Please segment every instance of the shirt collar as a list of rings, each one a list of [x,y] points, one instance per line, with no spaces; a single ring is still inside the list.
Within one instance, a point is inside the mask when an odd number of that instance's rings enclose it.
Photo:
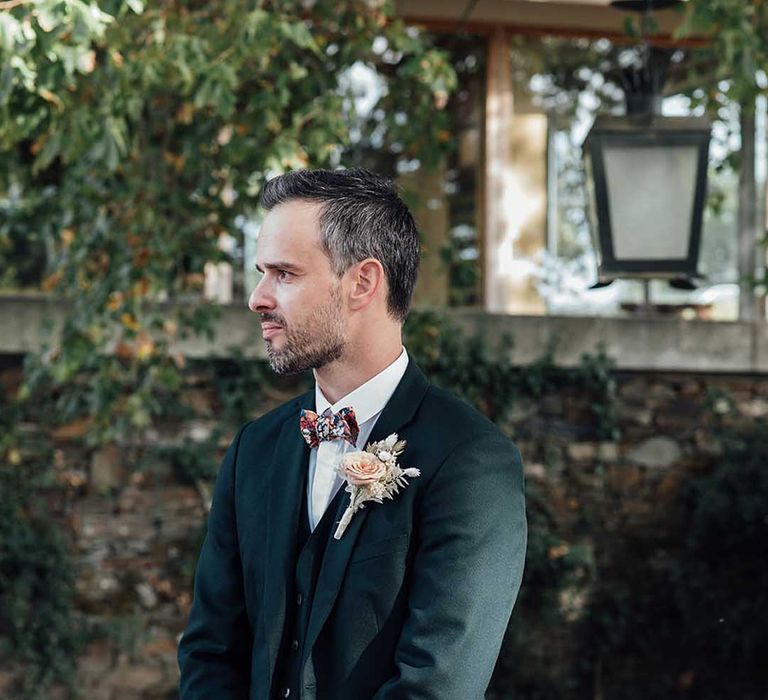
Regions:
[[[404,374],[408,364],[408,355],[404,347],[397,359],[379,373],[331,405],[325,397],[316,382],[315,397],[316,412],[321,415],[329,406],[334,413],[343,407],[349,406],[353,408],[358,425],[363,423],[382,411],[384,407],[391,397]]]

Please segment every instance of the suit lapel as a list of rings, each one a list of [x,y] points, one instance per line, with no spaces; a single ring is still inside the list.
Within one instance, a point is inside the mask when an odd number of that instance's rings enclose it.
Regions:
[[[354,515],[349,525],[340,540],[333,539],[335,527],[349,504],[350,496],[345,491],[338,501],[336,515],[319,573],[313,600],[302,662],[306,661],[320,631],[332,608],[335,601],[357,538],[369,512],[377,504],[368,504]],[[379,417],[367,442],[376,442],[399,430],[411,421],[427,390],[429,382],[410,356],[406,371],[392,396]]]
[[[315,408],[314,390],[297,398],[294,402],[294,410],[283,425],[277,441],[267,495],[266,546],[264,597],[262,612],[265,617],[265,629],[270,655],[270,669],[274,669],[285,622],[287,582],[294,576],[295,560],[294,556],[302,496],[301,490],[305,484],[305,473],[308,467],[309,447],[301,435],[299,427],[299,416],[301,408]]]

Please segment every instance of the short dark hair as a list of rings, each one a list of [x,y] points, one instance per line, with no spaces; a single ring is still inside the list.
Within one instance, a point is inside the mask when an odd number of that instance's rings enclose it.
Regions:
[[[418,272],[420,247],[418,234],[414,220],[392,181],[365,169],[329,170],[316,169],[292,171],[269,180],[261,192],[261,204],[266,211],[291,200],[301,200],[321,203],[320,228],[321,245],[330,260],[332,270],[339,278],[355,263],[370,257],[381,261],[388,284],[387,310],[392,317],[402,322],[408,313]]]

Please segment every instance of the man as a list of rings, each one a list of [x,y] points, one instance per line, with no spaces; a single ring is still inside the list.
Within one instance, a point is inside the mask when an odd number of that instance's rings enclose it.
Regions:
[[[181,700],[285,697],[315,700],[477,700],[484,696],[521,582],[526,539],[522,468],[517,448],[490,421],[455,397],[429,383],[402,345],[401,327],[410,305],[419,262],[419,242],[413,219],[390,182],[364,170],[332,171],[296,171],[269,181],[261,198],[266,214],[258,241],[257,267],[265,274],[250,296],[249,308],[259,315],[271,369],[283,375],[313,369],[315,389],[241,427],[224,459],[216,483],[208,525],[195,576],[193,606],[178,650]],[[394,434],[406,443],[397,463],[411,475],[393,498],[364,503],[337,540],[338,524],[351,501],[337,468],[343,456]]]

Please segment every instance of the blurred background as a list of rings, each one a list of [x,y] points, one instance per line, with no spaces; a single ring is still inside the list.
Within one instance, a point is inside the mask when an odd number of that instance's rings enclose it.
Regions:
[[[0,698],[177,698],[176,645],[190,609],[193,575],[219,461],[237,427],[311,386],[312,376],[276,377],[266,365],[259,326],[244,304],[254,284],[260,189],[268,178],[294,168],[365,166],[396,179],[417,218],[424,260],[404,342],[431,380],[470,401],[517,441],[525,462],[531,539],[522,588],[487,697],[491,699],[765,699],[768,614],[768,335],[765,310],[768,6],[763,0],[261,0],[0,0]]]

